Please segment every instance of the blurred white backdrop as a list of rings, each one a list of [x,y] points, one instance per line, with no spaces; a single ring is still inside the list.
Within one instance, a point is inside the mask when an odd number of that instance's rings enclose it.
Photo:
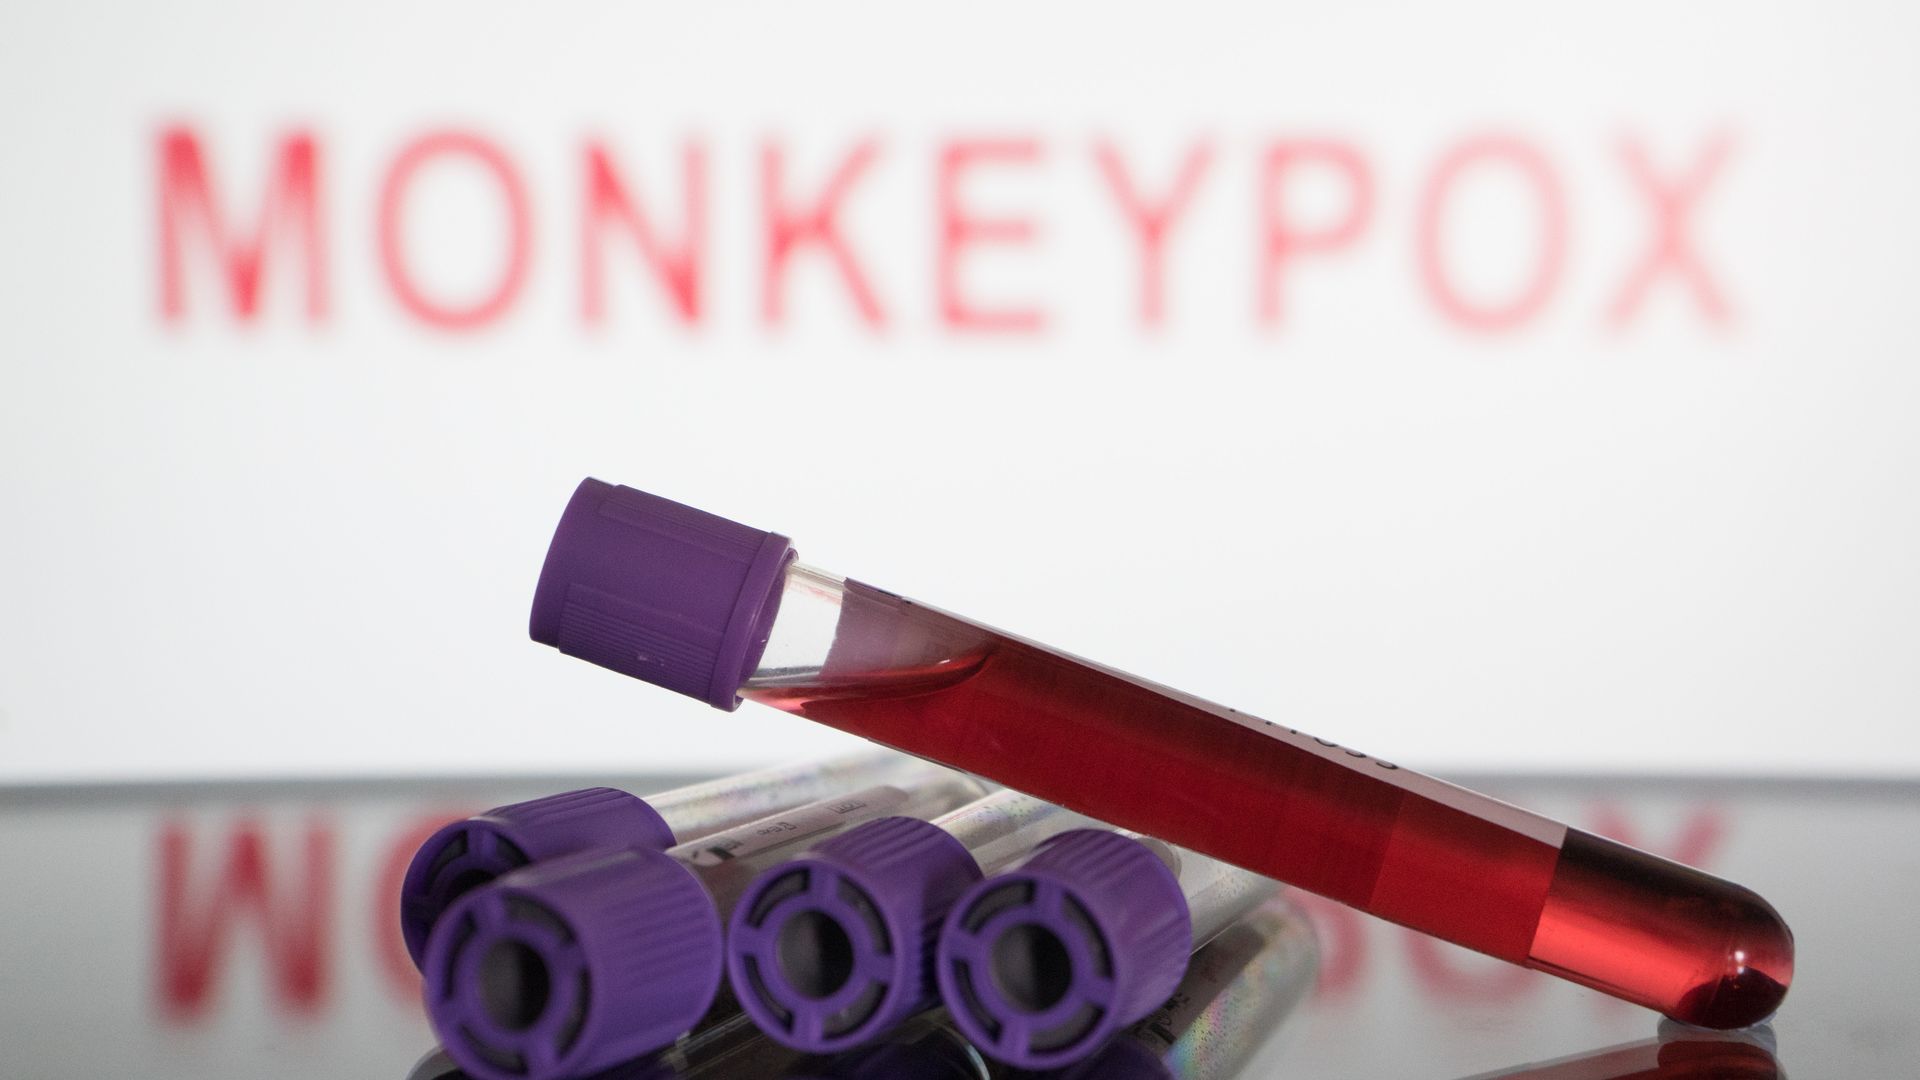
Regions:
[[[752,706],[728,717],[527,642],[525,614],[551,525],[581,475],[630,484],[793,536],[808,561],[1419,768],[1912,775],[1920,771],[1919,652],[1920,309],[1917,11],[1884,3],[789,5],[14,4],[0,20],[0,344],[0,780],[713,768],[830,747],[839,736]],[[832,220],[872,301],[870,318],[830,246],[805,240],[770,271],[766,159],[779,157],[778,202],[801,212],[866,145]],[[631,221],[586,215],[596,146],[669,265],[686,252],[688,148],[700,159],[693,319],[643,254]],[[1192,182],[1166,217],[1159,323],[1145,318],[1141,229],[1120,195],[1164,202],[1185,168]],[[237,315],[232,281],[267,220],[254,313]],[[217,255],[188,158],[197,161],[230,251]],[[299,138],[312,148],[311,195],[283,171]],[[590,316],[589,252],[599,251],[603,309]],[[472,313],[464,329],[422,318],[422,305]],[[169,220],[178,302],[167,307]]]

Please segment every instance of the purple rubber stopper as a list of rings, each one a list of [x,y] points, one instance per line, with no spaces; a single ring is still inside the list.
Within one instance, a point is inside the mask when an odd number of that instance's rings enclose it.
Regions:
[[[762,1031],[781,1044],[810,1053],[836,1053],[875,1041],[899,1023],[938,1002],[931,972],[932,951],[942,922],[955,901],[982,877],[974,858],[956,838],[926,821],[901,816],[867,822],[759,875],[733,912],[727,948],[728,973],[736,998]]]
[[[1021,1069],[1050,1069],[1068,1066],[1098,1050],[1112,1035],[1164,1003],[1186,973],[1192,930],[1185,900],[1175,875],[1143,844],[1109,831],[1076,829],[1048,839],[1015,868],[978,884],[956,904],[942,930],[935,967],[941,994],[958,1027],[985,1054]]]
[[[696,1025],[716,998],[722,977],[722,927],[711,898],[690,869],[661,852],[631,848],[577,853],[515,871],[455,902],[430,934],[424,969],[426,1013],[447,1054],[477,1080],[551,1080],[588,1075],[666,1046]]]
[[[450,904],[468,892],[524,865],[599,847],[647,847],[663,850],[677,842],[666,822],[646,801],[618,789],[604,787],[583,789],[504,806],[442,827],[417,850],[402,882],[400,907],[404,943],[416,967],[422,964],[430,930]]]
[[[758,664],[777,609],[783,570],[794,554],[788,539],[630,488],[610,485],[589,477],[579,485],[558,524],[537,587],[530,619],[531,638],[590,662],[730,710],[739,705],[735,691]]]

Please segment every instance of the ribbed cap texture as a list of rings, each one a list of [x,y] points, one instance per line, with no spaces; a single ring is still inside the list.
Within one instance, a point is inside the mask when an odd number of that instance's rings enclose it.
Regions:
[[[1012,869],[978,884],[955,905],[943,928],[935,967],[941,993],[959,1028],[988,1056],[1023,1069],[1053,1069],[1079,1061],[1119,1030],[1149,1014],[1171,994],[1184,974],[1191,937],[1191,924],[1177,879],[1151,850],[1136,841],[1105,830],[1075,830],[1049,839]],[[1024,1003],[1008,996],[996,972],[1003,959],[996,946],[1036,928],[1058,945],[1059,987],[1050,1001]]]
[[[663,850],[678,843],[666,821],[644,800],[628,792],[607,786],[570,791],[495,808],[477,816],[476,821],[492,824],[520,846],[536,862],[599,847],[641,847]]]
[[[538,584],[530,620],[530,636],[565,653],[729,710],[738,704],[734,691],[759,660],[777,603],[780,573],[793,554],[788,539],[630,488],[613,486],[590,478],[580,484],[557,526]]]
[[[427,1006],[436,1031],[451,1056],[481,1080],[559,1080],[586,1075],[667,1045],[698,1022],[717,996],[722,973],[722,927],[707,891],[687,867],[659,852],[628,849],[570,855],[511,874],[455,904],[433,933],[427,957]],[[532,1025],[518,1031],[501,1027],[483,1006],[478,964],[495,943],[508,939],[530,947],[545,965],[550,996],[546,1009]],[[501,1066],[501,1045],[509,1045],[524,1066],[519,1071]]]
[[[421,963],[429,932],[444,910],[464,893],[528,863],[601,847],[645,847],[662,850],[676,843],[673,834],[657,812],[642,799],[619,789],[600,787],[566,792],[530,801],[506,805],[443,827],[417,850],[403,880],[401,895],[402,936],[417,967]]]
[[[1130,838],[1106,830],[1074,830],[1041,845],[1020,869],[1028,875],[1051,878],[1069,887],[1072,896],[1085,906],[1107,937],[1116,968],[1115,1010],[1122,1024],[1135,1022],[1165,1002],[1177,987],[1186,970],[1192,943],[1191,924],[1186,902],[1176,877],[1150,849]]]
[[[728,941],[729,968],[736,994],[760,1028],[783,1044],[813,1053],[839,1052],[872,1042],[902,1021],[932,1005],[936,999],[931,966],[940,925],[955,901],[982,876],[972,857],[958,840],[925,820],[891,816],[869,822],[822,843],[801,858],[762,873],[734,912]],[[854,952],[848,981],[827,997],[811,997],[787,981],[779,957],[779,937],[790,918],[810,913],[827,916],[845,932]]]

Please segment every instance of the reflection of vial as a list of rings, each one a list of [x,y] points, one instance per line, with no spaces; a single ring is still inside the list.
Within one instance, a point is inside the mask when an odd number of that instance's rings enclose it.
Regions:
[[[697,1077],[709,1080],[783,1080],[806,1056],[766,1039],[744,1015],[736,1013],[701,1027],[662,1051],[633,1058],[593,1075],[593,1080],[693,1080]],[[404,1080],[475,1080],[442,1049],[436,1048],[415,1064]]]
[[[733,992],[747,1012],[774,1040],[816,1053],[840,1052],[872,1041],[907,1018],[935,1004],[937,996],[928,962],[940,922],[964,890],[1056,833],[1089,824],[1085,819],[1026,795],[1003,790],[929,822],[910,818],[888,818],[861,825],[763,873],[749,888],[730,921],[727,945],[728,969]]]
[[[1685,1027],[1663,1025],[1660,1038],[1603,1049],[1565,1058],[1477,1075],[1467,1080],[1784,1080],[1786,1075],[1774,1055],[1770,1029],[1764,1026],[1730,1036]]]
[[[448,909],[430,935],[423,968],[427,1012],[448,1053],[467,1071],[487,1080],[540,1080],[583,1075],[667,1045],[694,1026],[715,1002],[723,979],[722,925],[747,884],[762,870],[813,843],[868,820],[895,815],[930,817],[982,796],[981,784],[935,765],[920,763],[896,785],[874,787],[823,800],[668,849],[602,848],[532,864],[465,895]]]
[[[589,788],[503,806],[442,827],[417,850],[402,883],[400,909],[404,942],[417,968],[420,964],[431,927],[445,909],[461,895],[527,863],[599,847],[651,847],[661,850],[839,792],[888,782],[916,768],[912,758],[885,751],[854,754],[832,760],[771,768],[682,787],[643,798],[612,788]]]
[[[1563,977],[1701,1026],[1733,1027],[1758,1022],[1776,1009],[1791,979],[1793,939],[1776,911],[1746,889],[1280,725],[1237,712],[794,562],[788,540],[634,490],[588,480],[576,492],[556,531],[533,603],[531,636],[570,654],[729,709],[750,698],[994,780],[1092,817],[1166,839],[1466,947]],[[1154,582],[1127,582],[1143,595]]]
[[[1008,870],[973,887],[953,907],[941,932],[936,967],[941,993],[957,1027],[987,1055],[1028,1070],[1058,1068],[1086,1058],[1116,1032],[1140,1020],[1164,1003],[1184,976],[1190,954],[1273,894],[1278,886],[1254,874],[1154,840],[1099,830],[1075,830],[1049,840]]]

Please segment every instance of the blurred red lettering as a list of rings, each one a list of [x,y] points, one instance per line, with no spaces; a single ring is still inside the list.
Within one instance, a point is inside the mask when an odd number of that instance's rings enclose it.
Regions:
[[[1323,139],[1279,142],[1268,147],[1258,184],[1259,230],[1261,241],[1257,305],[1262,322],[1273,326],[1281,321],[1284,309],[1282,293],[1283,266],[1299,254],[1324,254],[1350,246],[1362,234],[1372,215],[1375,188],[1370,167],[1359,151],[1348,143]],[[1348,191],[1345,212],[1312,228],[1298,222],[1287,211],[1284,190],[1288,179],[1303,169],[1331,170]]]
[[[1042,328],[1043,313],[1032,307],[994,309],[980,306],[964,296],[959,279],[959,264],[963,251],[977,244],[1027,245],[1037,232],[1032,221],[1024,218],[984,218],[968,213],[961,196],[962,177],[975,167],[991,163],[1006,165],[1031,165],[1040,158],[1040,147],[1034,139],[1015,139],[961,141],[948,144],[940,154],[937,175],[936,215],[939,223],[936,262],[936,291],[944,324],[953,329],[971,331],[1031,332]]]
[[[1635,139],[1624,140],[1618,148],[1622,162],[1645,202],[1651,227],[1650,239],[1642,259],[1627,276],[1609,312],[1609,322],[1622,327],[1634,317],[1653,283],[1665,276],[1678,276],[1702,313],[1713,323],[1726,323],[1730,317],[1730,308],[1692,243],[1688,226],[1706,189],[1719,174],[1730,151],[1731,139],[1719,134],[1708,141],[1684,176],[1670,180],[1656,175],[1643,144]]]
[[[859,143],[840,163],[816,201],[796,211],[785,195],[785,150],[771,141],[761,148],[762,213],[765,229],[765,257],[762,284],[762,312],[765,323],[776,324],[785,320],[785,273],[795,251],[814,246],[830,258],[845,284],[862,318],[873,328],[883,325],[886,318],[855,256],[840,233],[837,216],[850,188],[864,173],[879,152],[878,142],[870,138]]]
[[[1430,936],[1405,930],[1402,937],[1408,959],[1416,979],[1433,996],[1444,999],[1486,1002],[1505,1002],[1514,1000],[1531,991],[1540,977],[1528,969],[1474,953]]]
[[[591,136],[547,146],[572,177],[553,208],[534,205],[529,163],[472,131],[435,129],[402,140],[363,190],[376,244],[374,273],[341,280],[390,292],[399,317],[448,334],[496,329],[526,296],[546,301],[556,290],[529,290],[542,223],[566,222],[557,273],[578,273],[558,311],[588,331],[607,326],[622,292],[658,290],[660,320],[702,328],[729,311],[781,328],[804,302],[878,331],[909,311],[936,334],[1029,334],[1073,318],[1074,287],[1041,298],[994,296],[981,278],[993,259],[1032,257],[1043,237],[1065,274],[1106,253],[1054,251],[1085,239],[1086,220],[1138,251],[1131,326],[1151,335],[1173,322],[1174,242],[1210,245],[1211,262],[1187,268],[1211,289],[1233,272],[1254,290],[1249,325],[1270,328],[1312,317],[1355,325],[1393,319],[1408,294],[1381,281],[1382,262],[1413,283],[1448,331],[1482,336],[1532,327],[1561,302],[1564,283],[1595,280],[1574,263],[1570,238],[1576,225],[1619,209],[1571,198],[1629,200],[1648,225],[1622,274],[1582,297],[1606,327],[1626,328],[1666,297],[1713,326],[1733,323],[1734,307],[1698,242],[1703,207],[1731,158],[1731,138],[1712,135],[1689,158],[1659,166],[1641,138],[1627,137],[1614,148],[1626,182],[1570,185],[1555,148],[1509,133],[1452,140],[1410,183],[1397,184],[1356,141],[1338,137],[1266,137],[1234,156],[1215,138],[1190,138],[1157,167],[1131,161],[1114,138],[1069,144],[1023,135],[919,143],[924,168],[877,168],[885,142],[875,134],[804,152],[773,136],[724,159],[697,136],[666,146],[661,177],[643,185],[604,139]],[[276,315],[266,293],[290,284],[304,291],[304,321],[316,325],[333,316],[329,181],[321,139],[298,128],[268,142],[262,195],[251,201],[216,183],[208,138],[188,124],[164,127],[154,138],[159,317],[167,324],[187,321],[190,279],[210,267],[236,324],[255,325]],[[429,273],[473,227],[416,229],[438,171],[462,170],[498,205],[477,228],[500,230],[501,258],[461,295]],[[995,206],[988,189],[1011,177],[1041,182],[1050,200],[1018,212]],[[1476,259],[1518,224],[1519,248],[1494,281],[1476,280]],[[1082,197],[1110,201],[1114,214],[1070,215],[1057,238],[1049,209]],[[1493,184],[1518,185],[1517,194],[1484,213],[1475,197]],[[1218,258],[1219,245],[1252,236],[1251,264]],[[1227,206],[1228,188],[1250,182],[1254,198]],[[1403,243],[1374,243],[1371,233],[1391,227]],[[1362,267],[1343,284],[1332,268]],[[720,293],[729,286],[744,293],[733,306]],[[899,256],[926,244],[933,258]],[[1309,285],[1318,307],[1296,298]],[[795,179],[802,158],[812,179]]]
[[[381,190],[377,230],[381,263],[388,283],[406,311],[429,325],[451,330],[469,330],[485,326],[506,312],[516,297],[528,271],[532,238],[531,210],[523,181],[505,154],[491,142],[468,132],[443,131],[421,136],[406,146],[392,163]],[[496,183],[502,196],[508,239],[507,253],[498,281],[490,291],[470,302],[444,301],[428,297],[415,281],[406,261],[403,219],[408,188],[419,170],[437,158],[467,158],[486,172]]]
[[[1200,142],[1190,148],[1165,194],[1156,199],[1143,195],[1113,144],[1101,140],[1094,149],[1099,170],[1128,224],[1135,230],[1140,246],[1140,275],[1139,312],[1142,325],[1155,328],[1163,323],[1165,304],[1165,251],[1168,232],[1178,217],[1184,213],[1212,160],[1212,147]]]
[[[371,939],[378,954],[378,964],[390,988],[400,1000],[410,1003],[419,1001],[421,979],[407,950],[398,915],[399,901],[405,876],[416,852],[442,826],[469,816],[469,811],[455,812],[449,811],[422,816],[400,832],[388,846],[375,879],[370,909],[372,933]]]
[[[1314,928],[1320,951],[1320,962],[1315,992],[1322,996],[1343,996],[1360,987],[1368,959],[1367,917],[1350,907],[1311,893],[1290,889],[1287,894],[1307,915]]]
[[[1486,136],[1465,141],[1447,152],[1429,175],[1417,215],[1417,248],[1421,277],[1432,300],[1451,321],[1475,331],[1494,332],[1516,328],[1537,315],[1549,299],[1561,275],[1566,254],[1567,210],[1561,180],[1542,152],[1525,141],[1507,136]],[[1442,246],[1448,199],[1462,177],[1474,168],[1510,167],[1534,189],[1538,206],[1540,235],[1537,259],[1513,297],[1502,301],[1477,301],[1464,296],[1450,278]]]
[[[271,240],[278,235],[296,247],[295,264],[303,267],[307,319],[319,323],[327,313],[327,267],[320,181],[320,152],[315,137],[308,131],[295,130],[281,137],[254,227],[247,236],[237,224],[238,215],[221,207],[198,134],[181,124],[164,129],[158,136],[158,226],[161,311],[165,321],[178,322],[186,315],[185,231],[197,220],[225,281],[232,311],[240,322],[254,322],[259,313],[261,288]]]
[[[706,236],[706,150],[702,144],[689,143],[682,149],[682,221],[677,242],[664,240],[630,198],[605,148],[599,142],[589,142],[585,156],[585,204],[582,215],[581,248],[582,313],[587,323],[601,322],[605,315],[605,256],[602,237],[609,221],[623,226],[667,293],[671,308],[684,324],[698,323],[701,315],[701,278]]]
[[[1594,833],[1696,868],[1704,868],[1719,850],[1727,830],[1724,814],[1718,807],[1711,805],[1696,807],[1681,824],[1675,835],[1658,849],[1642,842],[1641,831],[1631,823],[1619,804],[1604,802],[1595,806],[1591,816]]]
[[[175,821],[164,825],[159,836],[158,991],[164,1013],[178,1020],[201,1015],[213,999],[236,925],[245,919],[255,924],[278,1005],[291,1012],[316,1013],[327,997],[333,932],[333,829],[323,821],[308,822],[300,843],[302,873],[293,881],[274,871],[266,829],[257,821],[242,819],[228,833],[212,879],[198,888],[191,883],[194,841],[188,826]]]

